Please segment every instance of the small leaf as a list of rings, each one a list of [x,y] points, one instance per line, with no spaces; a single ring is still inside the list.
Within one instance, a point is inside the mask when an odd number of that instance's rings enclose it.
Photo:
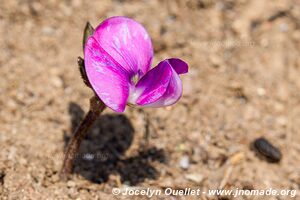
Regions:
[[[83,40],[83,50],[84,50],[86,42],[89,36],[90,36],[94,33],[94,29],[90,23],[88,22],[87,21],[85,28],[84,27]]]
[[[85,85],[91,88],[91,85],[90,84],[85,70],[84,59],[80,57],[78,57],[77,62],[79,67],[80,73],[84,83],[85,83]]]

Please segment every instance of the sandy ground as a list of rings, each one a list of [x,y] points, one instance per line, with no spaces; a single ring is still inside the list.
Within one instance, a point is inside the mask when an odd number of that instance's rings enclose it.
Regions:
[[[300,134],[300,4],[299,0],[274,1],[260,0],[244,1],[181,0],[147,1],[128,0],[96,1],[70,0],[2,0],[0,4],[0,187],[0,199],[149,199],[144,196],[112,196],[112,188],[150,187],[163,190],[168,187],[176,189],[189,187],[204,190],[220,188],[267,189],[300,189]],[[183,76],[184,94],[179,103],[172,107],[140,110],[128,107],[123,115],[118,115],[107,109],[82,143],[74,174],[68,182],[60,181],[58,175],[62,162],[63,152],[70,136],[87,110],[92,92],[82,83],[76,62],[76,57],[82,55],[81,39],[83,26],[88,20],[95,26],[106,18],[115,15],[123,15],[131,17],[142,23],[150,33],[155,49],[154,67],[161,59],[179,56],[190,64],[190,73]],[[271,164],[258,157],[249,147],[252,141],[262,135],[283,151],[281,163]],[[151,199],[289,199],[285,196],[262,197],[256,196],[220,197],[204,195],[198,196],[156,196]],[[300,199],[299,194],[292,199]]]

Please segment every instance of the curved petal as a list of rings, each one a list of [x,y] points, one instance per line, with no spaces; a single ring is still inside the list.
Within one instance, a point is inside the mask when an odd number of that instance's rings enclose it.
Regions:
[[[162,62],[152,69],[144,76],[140,79],[135,87],[131,91],[129,101],[131,103],[143,106],[144,105],[152,103],[156,101],[163,96],[166,91],[170,81],[172,74],[172,69],[168,66],[170,65],[166,65]]]
[[[131,19],[124,17],[111,17],[102,22],[96,29],[93,35],[99,44],[111,57],[129,72],[130,76],[137,74],[141,77],[143,75],[149,70],[151,63],[153,55],[153,50],[151,40],[147,32],[142,25],[135,21]]]
[[[188,64],[182,60],[178,58],[169,58],[171,59],[167,59],[167,60],[176,72],[178,74],[184,74],[188,72]]]
[[[170,64],[167,59],[164,62],[163,60],[163,64],[167,66],[171,69],[172,73],[168,87],[165,93],[156,101],[152,103],[145,105],[147,107],[160,107],[167,106],[171,105],[175,103],[181,98],[182,94],[182,83],[180,78],[175,69]]]
[[[103,49],[93,37],[89,37],[89,38],[85,47],[85,66],[88,79],[91,84],[93,89],[98,96],[106,105],[112,109],[117,112],[123,112],[125,108],[129,93],[129,82],[128,73]]]

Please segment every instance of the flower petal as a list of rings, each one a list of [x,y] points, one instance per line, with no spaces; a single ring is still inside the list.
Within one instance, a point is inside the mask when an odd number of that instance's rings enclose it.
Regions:
[[[93,36],[89,38],[85,47],[85,66],[87,75],[93,89],[98,96],[106,105],[112,109],[117,112],[122,112],[124,111],[129,93],[129,83],[128,72],[123,69],[98,43]]]
[[[169,58],[171,59],[167,59],[167,60],[173,68],[177,73],[178,74],[184,74],[188,72],[188,64],[180,59],[176,58]]]
[[[131,76],[135,74],[142,76],[149,70],[151,63],[153,55],[153,50],[151,40],[148,34],[142,25],[135,21],[131,19],[124,17],[112,17],[102,22],[96,29],[93,36],[98,42],[101,47],[109,54],[113,57],[116,62],[117,62],[128,71]]]
[[[160,107],[167,106],[171,105],[175,103],[179,100],[182,95],[182,83],[180,78],[175,69],[170,64],[169,60],[166,60],[162,62],[165,66],[170,68],[172,72],[172,76],[171,76],[169,84],[167,89],[165,93],[156,101],[152,103],[145,105],[147,107]]]
[[[161,97],[163,96],[166,91],[170,81],[172,74],[172,68],[162,62],[152,69],[144,76],[140,79],[134,89],[131,90],[129,101],[131,103],[143,106],[144,105],[152,103],[156,101]]]

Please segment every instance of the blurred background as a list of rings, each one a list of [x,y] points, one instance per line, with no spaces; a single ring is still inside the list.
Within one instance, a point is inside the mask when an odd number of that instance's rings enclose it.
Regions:
[[[1,0],[0,9],[0,199],[148,199],[144,196],[113,196],[110,191],[115,187],[151,187],[161,189],[170,188],[231,189],[300,189],[300,134],[300,0],[273,1],[261,0],[215,0],[99,0],[95,1],[71,0]],[[184,88],[183,98],[175,105],[165,108],[140,110],[128,107],[123,115],[118,115],[107,109],[82,143],[74,176],[67,182],[60,181],[58,174],[62,163],[63,153],[70,136],[88,109],[92,91],[84,85],[77,66],[77,56],[82,56],[82,32],[87,20],[95,27],[104,19],[116,15],[129,16],[145,26],[151,36],[155,51],[153,66],[164,58],[177,57],[189,62],[190,72],[182,77]],[[250,147],[253,141],[262,135],[283,152],[280,163],[270,163],[256,154]],[[192,196],[156,197],[151,199],[233,199],[231,195],[219,197],[203,195],[199,197]],[[259,196],[240,196],[235,199],[267,199]],[[266,198],[269,199],[290,199],[286,195]],[[300,199],[299,194],[293,199]]]

